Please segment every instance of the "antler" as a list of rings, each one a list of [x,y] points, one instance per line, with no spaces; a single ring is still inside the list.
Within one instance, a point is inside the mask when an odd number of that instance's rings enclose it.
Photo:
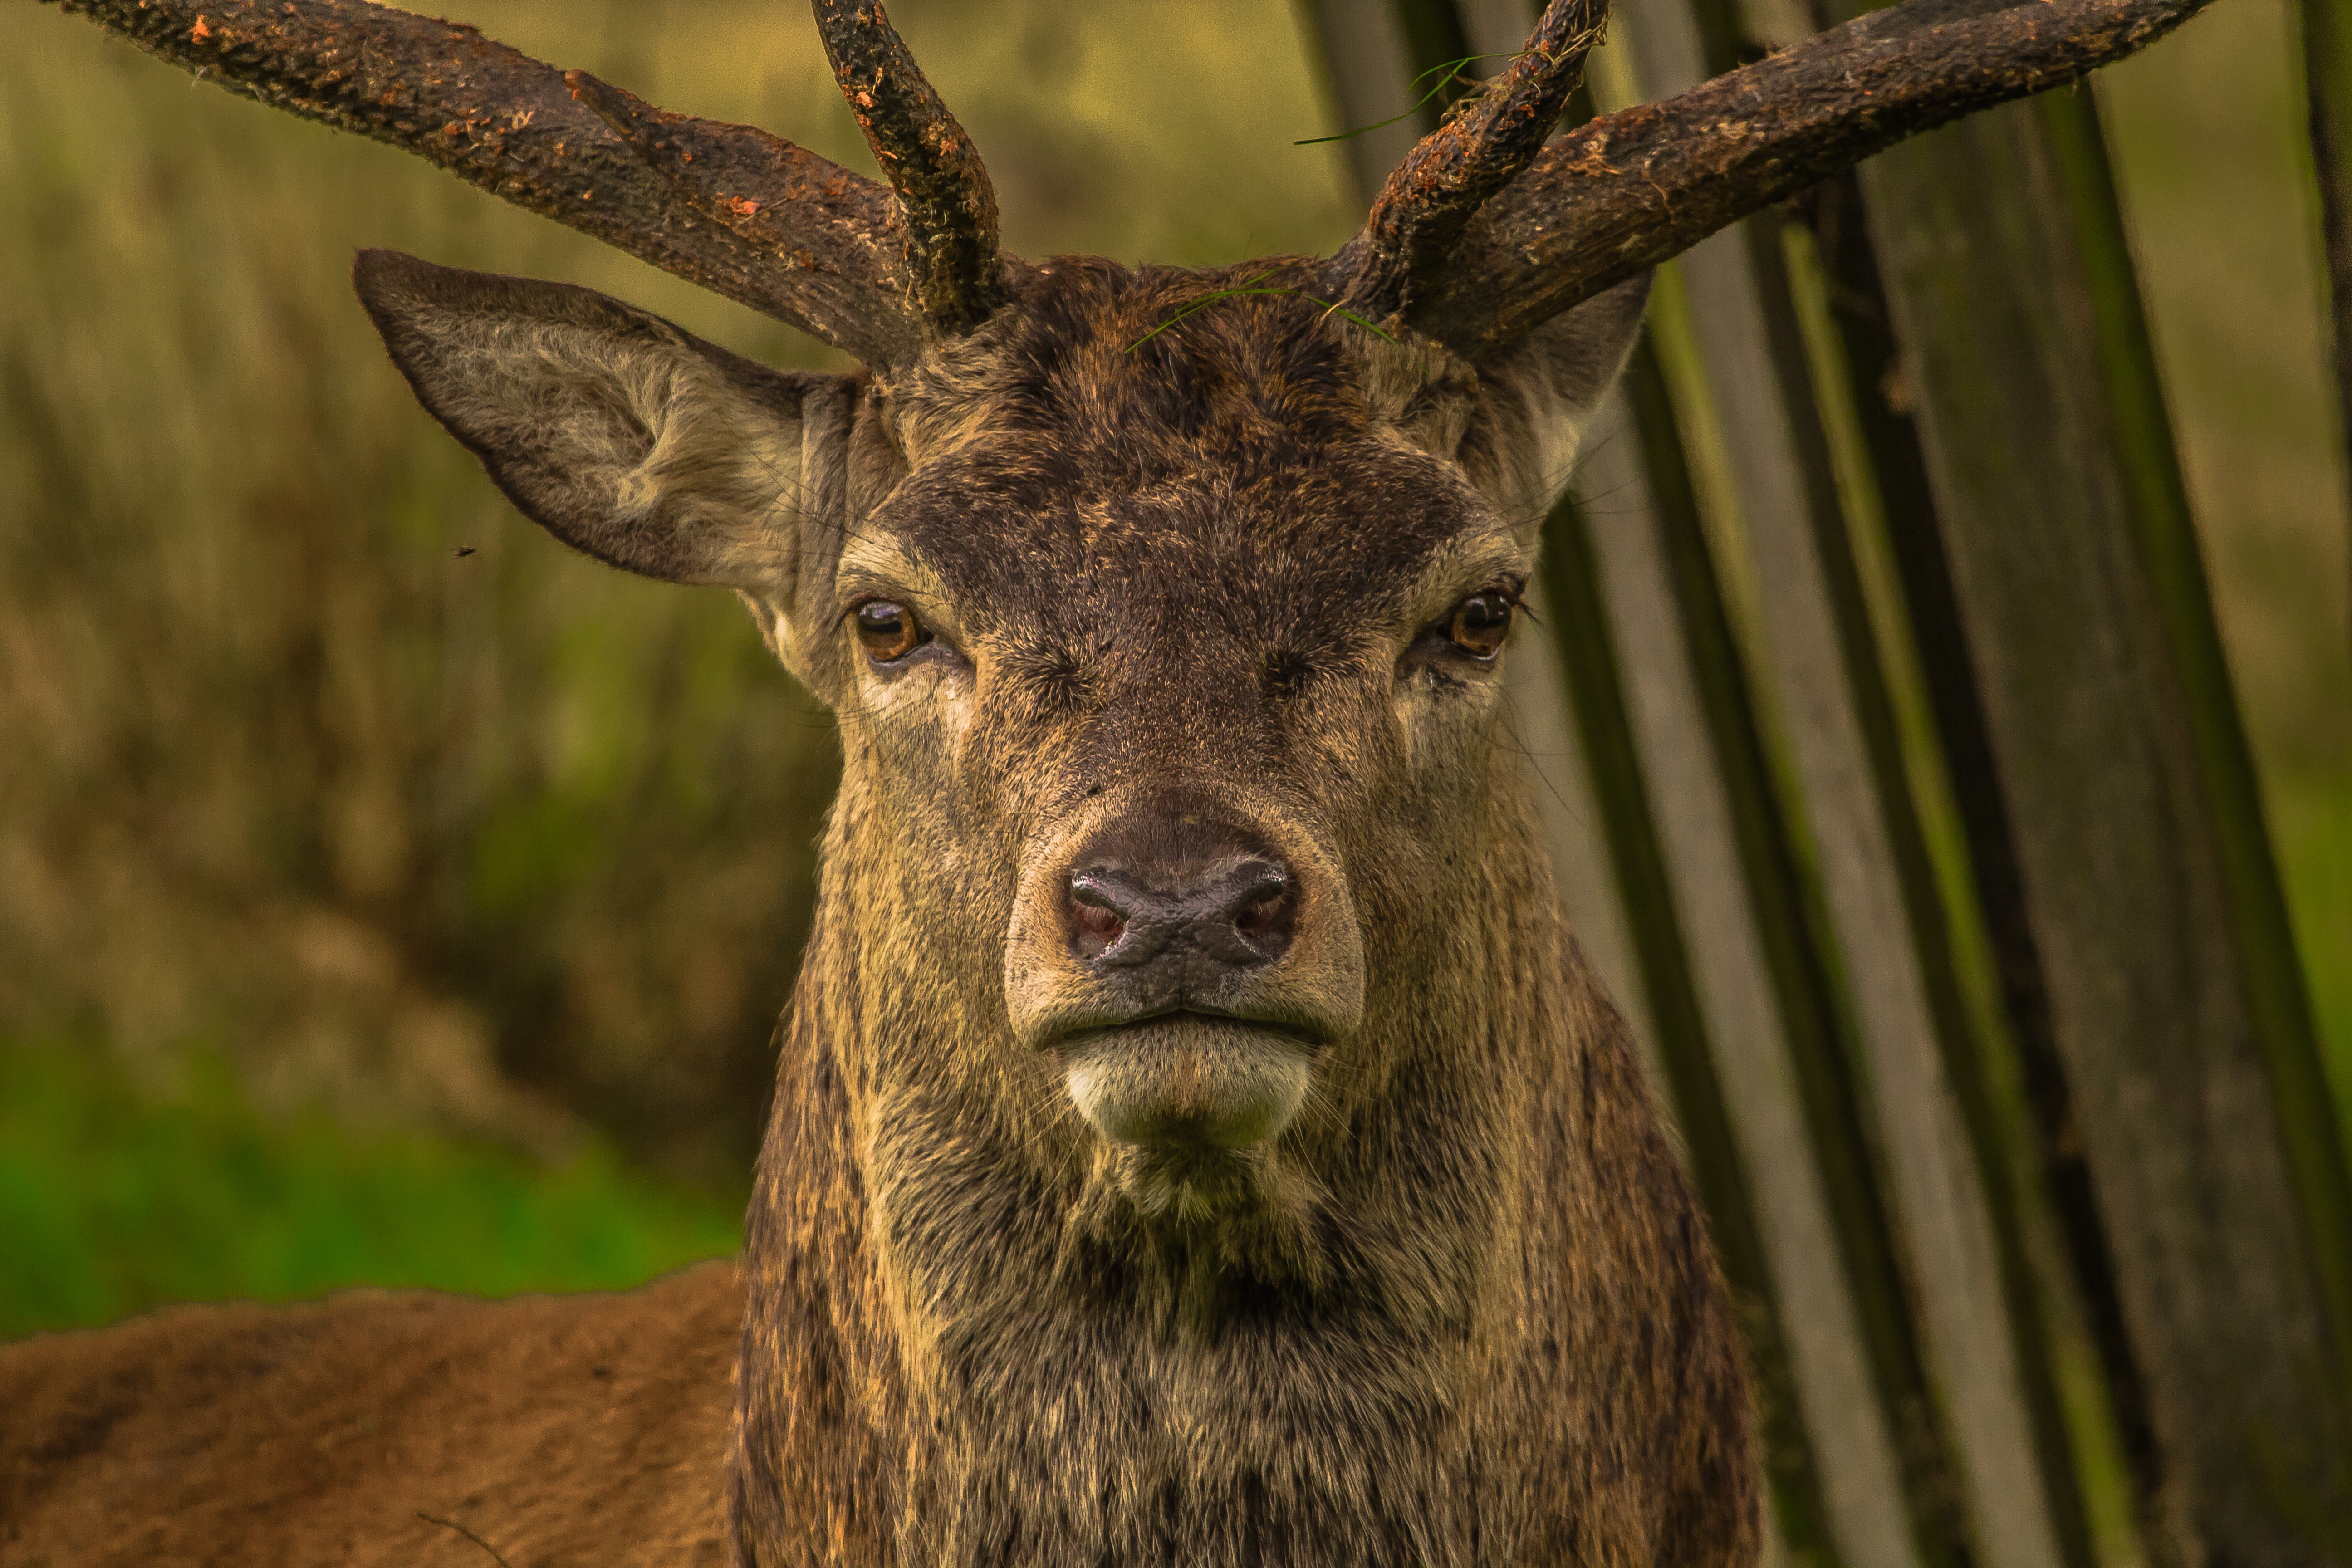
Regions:
[[[562,73],[472,29],[355,0],[56,0],[158,55],[248,98],[409,150],[520,206],[545,215],[884,367],[909,363],[936,331],[968,330],[1003,296],[992,194],[967,142],[913,66],[876,5],[862,14],[819,0],[819,16],[845,88],[901,196],[813,153],[756,129],[665,112],[580,72]]]
[[[1003,304],[1006,293],[998,249],[997,210],[992,185],[969,138],[919,68],[877,0],[814,0],[816,20],[838,81],[875,154],[894,187],[906,219],[906,258],[922,314],[934,328],[949,334],[969,331]]]
[[[1438,272],[1478,210],[1535,160],[1581,80],[1583,62],[1606,25],[1608,0],[1551,0],[1522,49],[1478,97],[1458,103],[1444,126],[1421,141],[1385,183],[1360,232],[1333,260],[1328,285],[1341,303],[1377,321],[1405,310],[1416,291]]]
[[[51,0],[243,95],[415,152],[477,184],[818,336],[881,369],[909,363],[940,335],[970,331],[1009,295],[992,190],[970,141],[920,74],[877,0],[813,0],[829,58],[896,195],[766,132],[662,111],[579,71],[566,76],[473,30],[353,0]],[[1526,47],[1496,83],[1418,145],[1384,187],[1363,229],[1330,265],[1326,286],[1358,313],[1411,327],[1475,359],[1738,219],[1910,135],[1979,109],[2072,81],[2169,31],[2211,0],[1906,0],[1672,99],[1602,118],[1545,147],[1605,18],[1606,0],[1551,0]]]
[[[1476,214],[1425,286],[1409,290],[1401,309],[1405,323],[1476,359],[1605,288],[1644,270],[1750,213],[1807,187],[1905,138],[1983,109],[2070,82],[2146,45],[2204,8],[2208,0],[1911,0],[1849,23],[1670,100],[1601,117],[1552,143]],[[1453,130],[1447,126],[1424,141],[1406,167]],[[1566,4],[1556,0],[1537,31],[1540,37]]]

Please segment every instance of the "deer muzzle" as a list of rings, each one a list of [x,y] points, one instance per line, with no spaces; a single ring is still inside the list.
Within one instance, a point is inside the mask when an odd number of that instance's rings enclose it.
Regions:
[[[1244,1149],[1279,1136],[1307,1099],[1318,1064],[1344,1041],[1361,1016],[1362,946],[1343,879],[1310,834],[1275,825],[1267,816],[1194,798],[1163,796],[1096,812],[1055,833],[1024,876],[1008,942],[1006,999],[1015,1032],[1028,1047],[1055,1053],[1074,1105],[1103,1138],[1117,1144]]]

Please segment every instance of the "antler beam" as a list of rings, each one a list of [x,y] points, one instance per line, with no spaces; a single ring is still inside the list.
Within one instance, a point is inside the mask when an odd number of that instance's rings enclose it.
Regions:
[[[923,323],[909,307],[898,213],[888,191],[801,147],[751,128],[662,114],[587,79],[579,102],[562,72],[471,29],[356,0],[61,0],[61,5],[230,90],[327,124],[402,147],[514,204],[572,226],[668,271],[802,329],[873,365],[906,363],[919,351]]]
[[[1614,283],[1642,272],[1752,212],[1793,194],[1906,137],[1978,110],[2073,81],[2145,46],[2204,8],[2211,0],[2025,0],[1987,14],[1982,0],[1913,0],[1825,32],[1796,47],[1666,100],[1605,116],[1553,142],[1471,221],[1441,274],[1405,308],[1405,322],[1475,360]]]

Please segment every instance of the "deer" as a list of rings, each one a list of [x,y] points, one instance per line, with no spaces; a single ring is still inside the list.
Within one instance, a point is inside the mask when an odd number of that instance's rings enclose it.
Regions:
[[[2178,26],[2209,0],[1906,0],[1659,103],[1561,126],[1606,0],[1550,0],[1519,53],[1410,153],[1340,251],[1197,270],[1005,253],[982,163],[876,0],[814,0],[818,32],[888,188],[757,130],[675,114],[453,26],[356,0],[68,0],[65,7],[236,92],[394,145],[847,351],[858,374],[779,373],[600,293],[363,251],[353,282],[400,374],[519,510],[571,547],[636,574],[734,590],[783,667],[837,715],[845,764],[740,1254],[619,1296],[482,1301],[363,1292],[292,1308],[190,1307],[0,1351],[0,1554],[12,1563],[174,1561],[1049,1564],[1753,1564],[1765,1508],[1738,1317],[1625,1026],[1576,945],[1533,824],[1527,778],[1499,734],[1503,677],[1545,518],[1640,327],[1650,269],[1704,237],[1917,131],[2078,78]]]

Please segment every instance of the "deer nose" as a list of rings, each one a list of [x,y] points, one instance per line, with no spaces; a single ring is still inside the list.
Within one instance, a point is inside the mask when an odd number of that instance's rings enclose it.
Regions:
[[[1099,818],[1084,818],[1038,845],[1024,868],[1006,933],[1004,993],[1009,1024],[1026,1047],[1058,1052],[1066,1068],[1087,1078],[1081,1110],[1108,1095],[1122,1104],[1184,1117],[1221,1095],[1263,1103],[1265,1074],[1306,1073],[1318,1053],[1347,1037],[1361,1019],[1363,978],[1361,938],[1347,881],[1323,844],[1297,822],[1235,808],[1216,798],[1140,791]]]
[[[1096,860],[1073,871],[1067,882],[1067,901],[1073,952],[1098,973],[1123,971],[1150,992],[1165,992],[1174,998],[1213,991],[1221,980],[1277,962],[1291,945],[1297,901],[1291,872],[1279,860],[1262,854],[1243,854],[1185,867],[1148,868]]]

